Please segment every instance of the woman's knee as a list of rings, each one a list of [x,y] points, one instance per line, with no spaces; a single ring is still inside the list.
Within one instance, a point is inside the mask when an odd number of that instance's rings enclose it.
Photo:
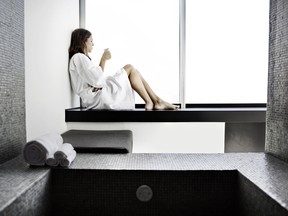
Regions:
[[[129,64],[126,64],[124,67],[125,70],[134,70],[135,69],[133,65]]]
[[[127,64],[122,68],[124,68],[128,75],[129,76],[130,75],[133,70],[134,72],[135,67],[134,69],[133,65],[129,64]]]

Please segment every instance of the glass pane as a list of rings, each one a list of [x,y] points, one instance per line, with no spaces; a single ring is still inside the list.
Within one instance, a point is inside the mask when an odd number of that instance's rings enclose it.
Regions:
[[[104,49],[109,48],[113,57],[106,63],[105,72],[114,73],[121,67],[127,64],[131,64],[138,69],[156,93],[165,100],[174,103],[179,102],[179,20],[178,16],[179,10],[179,2],[174,0],[97,0],[86,0],[86,28],[92,32],[94,41],[94,50],[90,57],[98,63]],[[143,103],[143,100],[136,96],[136,103]]]
[[[187,55],[186,76],[186,103],[266,103],[267,97],[268,55],[269,31],[269,0],[207,0],[203,1],[195,0],[186,0],[186,12],[187,20],[186,24],[187,38],[186,57]]]

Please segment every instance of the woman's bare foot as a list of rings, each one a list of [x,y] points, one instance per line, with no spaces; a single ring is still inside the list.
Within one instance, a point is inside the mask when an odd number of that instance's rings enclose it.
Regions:
[[[153,110],[154,105],[153,102],[147,102],[145,106],[145,108],[148,112],[149,111]]]
[[[155,102],[154,109],[157,110],[175,110],[179,107],[178,106],[174,105],[162,100],[159,100],[156,104]]]

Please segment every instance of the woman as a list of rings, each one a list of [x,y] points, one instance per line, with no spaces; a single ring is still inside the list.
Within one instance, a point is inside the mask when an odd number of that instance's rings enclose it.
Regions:
[[[80,28],[73,31],[71,37],[71,41],[69,49],[69,70],[71,79],[72,87],[76,94],[79,95],[82,100],[83,105],[90,109],[135,109],[134,89],[144,101],[146,110],[163,110],[167,109],[174,110],[178,107],[164,101],[156,95],[142,76],[132,65],[128,64],[122,68],[113,76],[105,76],[104,71],[106,61],[110,59],[111,55],[110,51],[106,49],[103,54],[100,61],[99,66],[93,64],[89,56],[89,52],[91,52],[94,45],[92,35],[88,30]]]

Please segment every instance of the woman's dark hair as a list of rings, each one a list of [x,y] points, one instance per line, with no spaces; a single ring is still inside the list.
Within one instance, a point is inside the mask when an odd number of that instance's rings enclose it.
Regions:
[[[91,32],[85,29],[81,28],[77,29],[76,29],[72,32],[70,45],[69,50],[69,60],[71,59],[74,54],[79,53],[83,53],[84,55],[84,51],[85,43],[90,36],[92,35]]]

